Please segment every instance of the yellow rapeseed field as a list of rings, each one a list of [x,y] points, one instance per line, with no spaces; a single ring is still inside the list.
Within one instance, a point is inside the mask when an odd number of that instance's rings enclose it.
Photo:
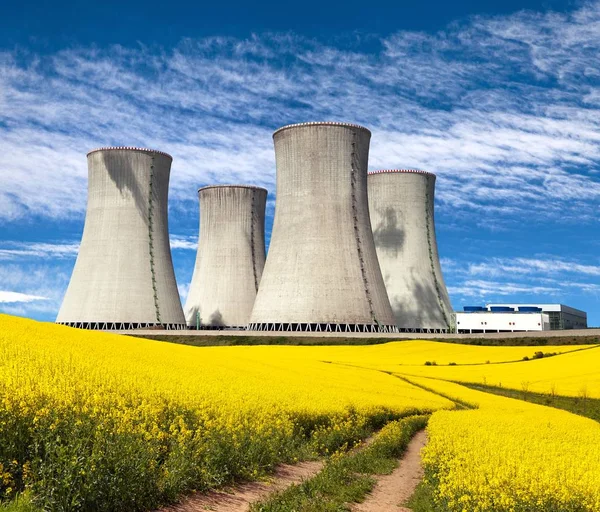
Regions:
[[[488,511],[501,512],[526,511],[555,512],[600,511],[600,423],[560,410],[472,390],[453,383],[423,378],[411,378],[412,381],[446,395],[472,404],[479,409],[450,412],[437,412],[431,417],[428,427],[429,442],[422,454],[427,478],[436,486],[436,499],[442,510],[478,512]]]
[[[334,365],[310,357],[305,348],[284,347],[227,347],[198,348],[79,330],[0,315],[0,493],[7,498],[26,485],[50,510],[145,510],[190,488],[205,489],[238,478],[253,478],[278,463],[311,451],[327,453],[354,442],[391,419],[453,406],[452,402],[411,385],[395,377],[370,370]]]
[[[394,371],[399,371],[403,374],[430,377],[459,382],[482,384],[543,393],[570,396],[584,396],[600,398],[600,345],[593,348],[571,352],[557,356],[505,364],[488,364],[469,366],[416,366],[408,368],[394,368],[386,363],[380,367]],[[544,347],[544,351],[557,352],[556,347]],[[529,347],[530,350],[543,350],[536,347]]]
[[[564,353],[596,346],[594,345],[572,345],[541,347],[533,346],[479,346],[418,340],[414,341],[392,342],[383,344],[359,347],[353,346],[337,346],[311,347],[311,355],[336,362],[354,364],[365,367],[371,367],[391,371],[405,371],[407,366],[424,366],[426,362],[434,363],[439,366],[454,363],[458,365],[472,365],[503,362],[520,361],[525,357],[532,358],[537,351],[560,353]]]
[[[587,385],[587,396],[599,395],[600,348],[573,351],[582,347],[485,347],[418,341],[369,346],[298,347],[286,346],[191,347],[74,329],[0,315],[0,502],[26,489],[39,507],[50,511],[83,510],[88,511],[147,510],[192,489],[204,490],[238,479],[255,479],[278,463],[319,454],[329,454],[358,441],[391,420],[412,414],[433,412],[428,429],[430,441],[424,453],[427,477],[435,486],[435,496],[441,511],[600,511],[600,424],[566,412],[468,389],[443,379],[519,387],[527,379],[528,389],[576,395]],[[539,350],[566,353],[537,360],[513,363]],[[455,404],[447,398],[476,407],[472,410],[452,410]]]

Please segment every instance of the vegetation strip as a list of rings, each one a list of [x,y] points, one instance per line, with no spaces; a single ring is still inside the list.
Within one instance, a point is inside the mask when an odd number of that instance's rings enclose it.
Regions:
[[[202,330],[195,334],[179,334],[173,331],[168,334],[163,334],[160,330],[156,330],[156,334],[128,332],[128,336],[158,341],[195,346],[227,346],[250,345],[285,345],[294,346],[299,345],[326,346],[349,345],[378,345],[396,341],[410,341],[422,339],[417,332],[410,336],[400,332],[396,337],[370,337],[366,338],[356,337],[329,336],[325,337],[317,336],[275,336],[234,334],[202,334]],[[507,347],[512,346],[526,346],[537,347],[563,345],[581,345],[600,344],[600,335],[588,335],[568,336],[551,336],[544,338],[534,336],[518,338],[466,338],[462,339],[454,338],[426,338],[430,341],[458,345]]]
[[[586,334],[570,335],[561,333],[557,335],[557,331],[551,331],[547,337],[540,336],[536,333],[528,337],[525,332],[522,337],[515,337],[511,336],[506,338],[491,336],[483,338],[429,338],[433,341],[466,345],[483,346],[527,346],[536,347],[562,345],[575,345],[600,344],[600,337],[596,334]]]
[[[587,417],[600,422],[600,399],[596,398],[592,398],[588,396],[586,388],[583,386],[578,397],[573,397],[531,392],[525,389],[520,390],[510,389],[502,387],[462,383],[463,386],[476,390],[510,398],[514,398],[541,405],[548,406],[564,410],[579,415]]]
[[[435,494],[435,489],[433,485],[426,480],[422,480],[416,487],[414,492],[405,505],[413,512],[446,512],[445,510],[439,507],[434,498]]]
[[[372,475],[391,473],[397,464],[397,460],[405,450],[414,434],[426,426],[429,415],[418,415],[390,422],[382,429],[371,444],[361,450],[344,453],[337,453],[332,455],[320,473],[299,485],[295,485],[280,493],[276,493],[268,499],[251,507],[252,512],[311,511],[329,511],[338,510],[347,503],[360,502],[374,486],[376,482]]]
[[[592,346],[585,346],[580,348],[576,348],[562,352],[548,352],[536,351],[530,356],[524,356],[519,359],[506,360],[502,361],[490,361],[470,363],[459,363],[451,362],[447,364],[439,364],[435,361],[425,361],[424,366],[479,366],[496,365],[516,363],[526,362],[546,358],[558,356],[563,356],[567,354],[571,354],[582,351],[596,349],[600,349],[600,345],[594,345]],[[415,364],[398,364],[398,366],[407,367],[422,366]],[[533,349],[538,347],[532,347]]]
[[[36,507],[33,503],[29,492],[25,492],[25,493],[17,495],[14,500],[6,504],[0,503],[0,512],[42,512],[42,510]]]
[[[161,334],[157,329],[157,334],[135,334],[135,330],[126,336],[139,338],[200,347],[219,346],[256,346],[261,345],[294,346],[347,346],[378,345],[398,341],[401,337],[366,338],[342,337],[276,336],[250,335],[212,334],[202,334],[202,330],[195,334]]]
[[[404,376],[396,374],[391,374],[396,377],[414,386],[422,389],[429,392],[436,394],[441,397],[454,402],[455,406],[455,410],[461,410],[476,409],[477,405],[463,400],[455,396],[451,396],[447,394],[443,393],[438,390],[429,387],[414,381]]]

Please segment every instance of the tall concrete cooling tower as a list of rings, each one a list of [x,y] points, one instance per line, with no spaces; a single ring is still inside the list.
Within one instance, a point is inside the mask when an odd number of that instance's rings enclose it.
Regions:
[[[446,332],[450,328],[452,309],[442,274],[435,233],[434,210],[435,175],[427,172],[414,170],[384,170],[369,173],[368,180],[369,207],[374,238],[380,265],[393,311],[400,331],[409,332]]]
[[[345,123],[315,122],[285,126],[273,134],[277,168],[277,192],[274,224],[267,260],[249,325],[250,330],[300,331],[395,332],[395,320],[389,303],[377,258],[369,218],[367,191],[367,168],[370,133],[365,127]]]
[[[200,206],[200,229],[199,244],[193,276],[184,310],[187,324],[192,327],[202,328],[247,327],[265,263],[265,246],[264,231],[267,190],[256,186],[205,186],[198,191]]]
[[[159,151],[125,147],[112,147],[94,150],[88,153],[88,200],[85,224],[79,252],[69,285],[56,321],[61,324],[90,329],[122,329],[157,326],[173,329],[185,328],[185,321],[178,292],[172,263],[168,232],[168,214],[167,207],[169,176],[172,157]]]

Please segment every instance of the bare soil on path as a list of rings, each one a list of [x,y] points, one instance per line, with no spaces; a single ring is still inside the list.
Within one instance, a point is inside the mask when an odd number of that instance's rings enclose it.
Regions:
[[[218,512],[247,512],[251,504],[266,498],[270,494],[284,489],[294,484],[298,484],[318,473],[323,468],[323,461],[309,461],[295,464],[278,466],[274,474],[266,481],[251,482],[220,490],[211,491],[207,493],[196,493],[186,498],[180,503],[162,508],[158,512],[203,512],[207,511]]]
[[[410,512],[409,508],[402,506],[413,494],[417,485],[423,477],[423,469],[421,464],[420,451],[425,446],[427,439],[425,431],[420,431],[413,437],[400,461],[399,466],[391,474],[379,477],[375,487],[362,503],[353,506],[353,512]]]

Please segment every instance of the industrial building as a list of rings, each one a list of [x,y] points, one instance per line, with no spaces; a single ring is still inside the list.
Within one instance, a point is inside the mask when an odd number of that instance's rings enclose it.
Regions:
[[[464,312],[456,312],[456,329],[458,333],[516,332],[521,331],[538,331],[568,329],[587,329],[587,316],[585,312],[559,304],[488,304],[484,306],[464,306]]]
[[[435,231],[434,212],[435,175],[425,171],[400,169],[375,171],[368,174],[368,192],[370,216],[376,250],[388,295],[400,332],[449,332],[452,320],[452,308],[442,274],[439,258]]]
[[[538,308],[532,307],[525,307],[515,310],[503,307],[489,309],[479,306],[464,306],[464,312],[456,312],[456,332],[462,334],[489,333],[529,331],[542,331],[550,329],[549,317]]]
[[[200,207],[199,242],[194,271],[184,311],[188,326],[194,328],[245,328],[248,323],[265,263],[265,244],[264,231],[267,190],[258,187],[238,185],[220,185],[201,188],[198,192]]]
[[[277,169],[277,199],[272,236],[265,266],[249,325],[249,330],[291,331],[396,332],[395,321],[378,263],[369,217],[367,193],[367,166],[371,132],[362,126],[333,122],[313,122],[284,126],[273,134]]]
[[[485,307],[491,310],[492,308],[505,307],[511,308],[514,310],[530,307],[539,308],[541,311],[549,316],[550,330],[587,329],[587,312],[561,304],[551,303],[533,303],[519,304],[489,303]]]
[[[172,156],[159,151],[127,147],[99,148],[88,153],[88,199],[84,229],[77,259],[68,288],[56,320],[60,324],[89,329],[125,329],[158,326],[169,329],[185,328],[185,321],[174,274],[168,232],[168,189]]]

